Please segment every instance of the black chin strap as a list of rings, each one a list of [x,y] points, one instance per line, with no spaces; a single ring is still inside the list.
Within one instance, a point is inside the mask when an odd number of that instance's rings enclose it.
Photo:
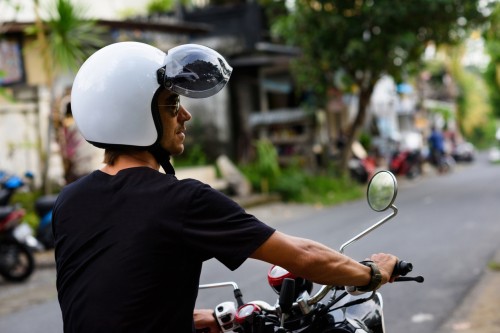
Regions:
[[[170,153],[159,145],[160,144],[154,144],[149,150],[149,152],[153,155],[156,160],[161,166],[166,174],[170,174],[175,175],[175,171],[173,167],[170,162]]]

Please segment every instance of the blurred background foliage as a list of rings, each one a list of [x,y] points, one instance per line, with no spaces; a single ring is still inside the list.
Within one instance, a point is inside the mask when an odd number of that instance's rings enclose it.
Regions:
[[[345,92],[356,93],[359,98],[359,104],[356,117],[346,132],[347,148],[357,139],[365,121],[367,110],[375,85],[382,76],[389,75],[398,83],[409,80],[424,68],[424,52],[429,45],[444,46],[456,46],[469,37],[472,30],[482,28],[487,22],[487,7],[495,4],[477,0],[449,0],[431,1],[427,0],[405,1],[383,0],[372,1],[329,0],[321,1],[311,0],[289,1],[262,0],[272,18],[272,34],[275,39],[300,48],[301,56],[296,59],[292,68],[297,82],[303,89],[314,94],[317,108],[324,108],[328,99],[328,91],[332,88]],[[346,170],[350,152],[344,149],[340,164],[340,170]],[[466,133],[472,137],[472,130]],[[470,109],[468,104],[467,109],[468,114]]]
[[[375,85],[383,75],[391,75],[397,83],[413,81],[422,70],[428,70],[440,77],[439,73],[449,73],[458,86],[458,124],[464,137],[479,147],[487,147],[494,139],[495,129],[500,118],[500,2],[495,0],[316,0],[260,0],[270,25],[270,37],[273,42],[288,44],[301,49],[301,56],[295,60],[292,69],[295,81],[303,91],[310,93],[315,108],[324,108],[331,88],[344,92],[358,94],[360,101],[356,117],[347,134],[349,147],[353,140],[361,140],[364,146],[369,147],[371,137],[360,128],[366,118],[366,110]],[[83,18],[84,8],[74,5],[71,0],[55,0],[52,7],[46,8],[50,14],[48,20],[42,22],[39,15],[31,32],[38,35],[42,57],[52,57],[45,63],[49,79],[54,78],[56,67],[73,70],[91,53],[105,42],[102,32],[95,26],[95,22]],[[264,191],[280,191],[286,199],[314,201],[314,196],[329,197],[327,187],[342,188],[342,195],[349,196],[350,183],[335,170],[325,170],[321,176],[312,176],[296,165],[283,170],[274,164],[276,151],[265,142],[256,142],[256,159],[252,164],[242,166],[255,188]],[[475,34],[483,38],[490,61],[486,68],[464,67],[461,62],[464,52],[464,42]],[[177,165],[198,165],[213,163],[199,145],[197,136],[184,155],[175,160]],[[176,6],[193,7],[193,1],[151,0],[147,5],[148,15],[176,10]],[[430,62],[424,57],[425,51],[431,44],[447,56],[436,62]],[[236,0],[207,1],[208,5],[231,5],[243,3]],[[193,135],[205,135],[208,130],[193,122]],[[330,178],[336,178],[336,184],[328,184]],[[39,7],[39,0],[34,0],[35,8]],[[15,6],[16,0],[5,0]],[[343,156],[344,166],[349,156]],[[2,88],[0,94],[7,94]]]

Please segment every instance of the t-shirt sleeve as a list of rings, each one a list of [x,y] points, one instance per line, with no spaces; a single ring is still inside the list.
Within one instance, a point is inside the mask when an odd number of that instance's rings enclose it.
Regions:
[[[246,213],[244,209],[235,202],[220,192],[213,189],[209,185],[201,184],[189,204],[183,224],[183,243],[187,246],[204,260],[215,258],[233,271],[237,268],[276,231],[259,220],[253,215]]]

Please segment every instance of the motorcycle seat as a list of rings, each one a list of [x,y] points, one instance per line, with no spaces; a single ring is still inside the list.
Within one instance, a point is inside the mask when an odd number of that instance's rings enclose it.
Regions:
[[[9,200],[11,196],[11,191],[4,189],[0,189],[0,206],[4,206],[7,205]]]
[[[43,216],[52,210],[54,205],[57,198],[57,195],[49,195],[41,197],[35,201],[35,210],[39,216]]]

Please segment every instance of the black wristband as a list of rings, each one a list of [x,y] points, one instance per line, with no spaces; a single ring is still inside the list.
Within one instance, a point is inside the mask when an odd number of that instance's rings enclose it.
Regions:
[[[376,290],[381,286],[382,282],[382,275],[378,267],[373,261],[367,261],[369,260],[360,262],[362,264],[371,268],[371,277],[370,281],[368,285],[363,287],[357,287],[357,290],[364,292],[374,291]]]

